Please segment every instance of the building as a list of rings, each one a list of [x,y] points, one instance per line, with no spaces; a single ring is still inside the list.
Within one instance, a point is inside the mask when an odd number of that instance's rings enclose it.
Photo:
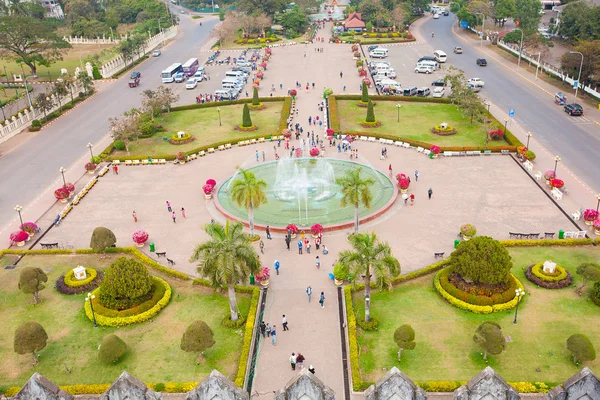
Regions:
[[[46,17],[51,18],[64,19],[64,13],[59,1],[60,0],[20,0],[26,2],[36,2],[36,1],[46,9]],[[4,0],[5,6],[10,8],[10,0]]]
[[[361,32],[365,29],[366,25],[362,18],[361,14],[356,12],[352,12],[345,21],[344,23],[344,27],[345,31],[350,31]]]

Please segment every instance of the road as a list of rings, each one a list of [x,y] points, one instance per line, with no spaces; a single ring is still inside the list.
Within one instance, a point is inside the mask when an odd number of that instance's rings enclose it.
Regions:
[[[208,40],[210,31],[219,20],[193,20],[187,15],[180,15],[179,32],[175,40],[164,48],[160,57],[152,58],[138,66],[136,70],[142,72],[142,79],[139,87],[132,89],[128,87],[128,73],[111,83],[85,103],[29,139],[26,143],[0,155],[0,238],[8,237],[7,233],[18,228],[17,216],[14,210],[16,203],[24,206],[24,220],[31,220],[38,216],[32,210],[28,215],[28,210],[40,202],[39,198],[53,198],[53,190],[60,185],[60,166],[72,170],[67,172],[67,179],[74,181],[83,174],[82,162],[89,156],[88,143],[97,144],[94,148],[94,154],[99,154],[108,144],[106,137],[109,126],[108,118],[118,116],[130,108],[140,106],[142,90],[155,89],[161,84],[160,72],[174,62],[183,62],[192,57],[198,57],[202,64],[209,53],[200,53],[200,49]]]
[[[485,82],[485,88],[479,93],[481,97],[489,100],[507,113],[511,109],[515,110],[515,121],[532,134],[546,149],[561,157],[563,163],[567,166],[596,193],[600,193],[600,165],[597,154],[600,149],[600,128],[587,118],[571,117],[564,113],[562,107],[555,105],[552,97],[499,63],[491,58],[492,52],[480,47],[479,43],[471,40],[463,41],[453,33],[452,26],[457,20],[451,13],[449,17],[442,17],[436,20],[429,18],[420,24],[421,38],[434,48],[445,51],[448,55],[448,62],[465,71],[466,78],[479,77]],[[487,67],[476,66],[476,59],[482,57],[488,59]],[[452,50],[456,46],[461,46],[464,50],[463,55],[455,55]],[[435,37],[431,38],[431,32],[435,32]],[[575,98],[571,94],[570,99]]]

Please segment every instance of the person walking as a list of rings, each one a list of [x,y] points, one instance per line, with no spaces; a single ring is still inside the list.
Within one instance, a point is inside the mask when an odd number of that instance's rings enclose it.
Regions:
[[[274,265],[274,267],[276,271],[276,275],[279,275],[280,262],[277,260],[275,260]]]
[[[117,175],[118,175],[118,165],[114,164],[113,167],[113,173]]]
[[[296,363],[299,369],[302,369],[303,367],[303,363],[305,359],[305,358],[299,351],[298,354],[296,358]]]
[[[268,324],[270,323],[266,323],[266,331],[267,337],[270,337],[271,335],[271,329],[272,329],[270,325]]]
[[[302,242],[300,239],[298,242],[298,251],[300,255],[303,254],[302,251]]]
[[[283,331],[289,331],[287,319],[285,315],[286,314],[283,314],[282,319]]]
[[[414,205],[415,197],[413,193],[411,193],[410,198],[411,202],[411,206],[413,206]]]
[[[291,240],[289,236],[286,236],[285,239],[284,238],[287,248],[288,252],[290,250],[290,246]]]
[[[172,212],[171,203],[168,201],[166,201],[166,205],[168,210],[168,212]]]
[[[342,80],[343,76],[343,72],[340,72],[340,77]]]
[[[303,229],[301,232],[301,238],[303,241],[305,237],[305,233]]]
[[[414,172],[416,182],[418,182],[419,174],[418,170],[415,170],[415,174]]]
[[[316,256],[316,265],[317,269],[320,269],[321,262],[319,256]]]
[[[296,356],[294,352],[292,352],[290,359],[291,369],[294,370],[295,370],[296,366]]]
[[[267,239],[271,240],[272,239],[270,231],[270,227],[268,226],[266,226],[266,235]]]
[[[172,213],[172,218],[174,223],[176,223],[176,215],[174,211]]]
[[[393,171],[392,164],[389,164],[389,173],[390,177],[393,177]]]
[[[138,221],[137,216],[137,214],[135,210],[133,210],[132,215],[135,223],[136,222]]]
[[[321,306],[321,308],[324,308],[324,303],[325,299],[324,292],[321,292],[320,296],[319,303]]]
[[[428,198],[431,199],[433,192],[431,188],[429,188],[428,193]]]
[[[271,329],[271,337],[272,345],[276,345],[276,327],[274,324]]]
[[[257,149],[256,148],[255,154],[257,163],[259,160],[259,153]]]
[[[185,210],[182,206],[181,211],[182,216],[185,220],[186,217]]]
[[[307,253],[308,254],[310,254],[311,244],[309,240],[307,239],[305,239],[305,245]]]
[[[308,301],[310,304],[311,300],[312,292],[312,288],[310,285],[306,288],[306,292],[308,297]]]
[[[260,332],[263,338],[263,340],[266,336],[266,325],[263,320],[262,322],[261,320],[260,328]]]
[[[260,239],[259,245],[261,253],[262,254],[264,254],[264,242],[261,240]]]
[[[321,238],[319,235],[316,239],[315,237],[315,246],[317,251],[319,251],[321,242]]]
[[[264,162],[266,159],[265,153],[266,152],[262,151],[262,161]]]

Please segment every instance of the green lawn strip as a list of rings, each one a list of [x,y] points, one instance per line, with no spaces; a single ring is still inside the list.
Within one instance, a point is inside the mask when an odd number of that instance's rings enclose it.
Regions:
[[[0,336],[0,370],[3,387],[23,385],[35,370],[58,385],[79,384],[111,384],[125,370],[147,383],[185,382],[197,382],[209,374],[213,368],[235,380],[243,339],[243,328],[236,330],[222,327],[221,322],[228,309],[228,298],[222,294],[175,279],[152,270],[151,274],[165,279],[174,290],[171,303],[149,322],[120,328],[100,327],[96,329],[83,313],[84,294],[68,296],[59,293],[52,287],[58,277],[78,265],[100,269],[107,268],[117,255],[102,259],[97,255],[37,255],[25,257],[15,270],[0,270],[0,317],[2,321],[4,335]],[[18,326],[27,321],[38,321],[49,334],[48,344],[40,353],[40,362],[34,370],[31,365],[31,355],[17,355],[13,350],[13,333]],[[204,360],[201,365],[197,365],[197,354],[184,352],[179,347],[182,334],[190,323],[198,319],[203,320],[212,328],[216,344],[204,352]],[[26,266],[40,266],[47,272],[49,279],[47,286],[41,293],[42,302],[37,306],[32,306],[32,296],[21,292],[16,288],[20,271]],[[129,350],[126,356],[117,364],[107,365],[97,361],[97,349],[103,337],[113,332],[127,343]],[[247,314],[251,295],[238,294],[238,305],[242,313]],[[6,264],[5,258],[10,256],[5,256],[0,261],[0,265]],[[65,364],[71,371],[70,375],[65,372]]]
[[[466,382],[488,364],[509,382],[561,382],[579,371],[581,367],[574,364],[566,347],[566,339],[573,333],[583,333],[590,337],[596,346],[600,346],[600,309],[585,296],[580,298],[575,292],[574,286],[558,290],[539,289],[524,277],[524,269],[532,263],[551,260],[568,269],[574,275],[574,285],[580,284],[581,280],[574,271],[581,262],[597,260],[600,256],[600,250],[590,246],[564,248],[509,248],[515,265],[512,271],[525,285],[526,294],[519,309],[518,325],[513,324],[514,310],[488,315],[479,315],[454,308],[445,302],[433,289],[431,275],[399,285],[390,292],[373,292],[371,314],[379,320],[378,330],[369,332],[358,329],[361,374],[364,381],[375,381],[383,375],[386,369],[396,366],[415,381],[453,380]],[[482,356],[472,340],[473,333],[483,321],[495,321],[501,325],[505,334],[512,339],[505,352],[497,356],[490,356],[487,364],[482,360]],[[397,347],[393,341],[393,331],[402,324],[409,324],[415,329],[417,346],[414,351],[404,351],[401,362],[397,361]],[[364,318],[363,291],[354,292],[354,306],[357,318]],[[584,364],[594,370],[600,368],[600,359]]]
[[[156,159],[160,155],[173,155],[216,143],[229,142],[233,145],[247,136],[267,137],[278,133],[280,118],[283,102],[264,102],[265,108],[257,111],[250,111],[253,124],[259,129],[252,132],[240,132],[233,129],[242,123],[242,113],[243,105],[238,104],[219,107],[221,116],[221,125],[219,125],[219,117],[217,107],[210,107],[179,111],[175,111],[161,115],[157,120],[164,127],[165,131],[154,134],[151,138],[139,139],[139,143],[130,143],[130,152],[127,156],[126,151],[115,151],[111,154],[111,158],[146,158],[152,154]],[[177,130],[192,134],[196,139],[192,142],[181,145],[173,145],[163,138],[170,138]]]
[[[468,117],[463,115],[460,109],[451,104],[419,103],[402,102],[400,110],[400,122],[398,122],[398,110],[394,101],[376,101],[375,118],[383,123],[379,128],[364,128],[360,125],[366,117],[366,109],[356,106],[357,101],[337,99],[341,131],[345,133],[352,132],[363,132],[396,137],[400,139],[404,138],[434,144],[440,146],[485,146],[486,133],[482,123],[474,121],[472,127]],[[457,134],[449,136],[440,136],[432,133],[431,128],[444,122],[457,129]],[[494,141],[490,140],[487,145],[491,148],[508,145],[505,141]],[[497,121],[490,125],[490,130],[503,128]]]

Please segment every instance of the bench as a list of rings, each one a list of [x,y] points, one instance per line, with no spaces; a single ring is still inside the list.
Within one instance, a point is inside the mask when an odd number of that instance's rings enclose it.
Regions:
[[[361,136],[360,135],[359,140],[363,141],[367,141],[367,137],[365,136]]]
[[[171,265],[172,266],[176,264],[175,261],[168,258],[167,257],[167,261],[168,265]]]
[[[406,142],[404,142],[402,146],[404,148],[410,148],[410,144]]]
[[[537,173],[536,171],[535,177],[536,181],[540,181],[542,179],[543,175],[539,170]]]
[[[394,143],[394,141],[390,139],[386,139],[385,143],[389,145],[393,145]]]
[[[202,157],[206,155],[205,151],[203,150],[204,151],[200,151],[198,154],[199,157]]]
[[[453,155],[453,152],[451,151],[444,151],[443,153],[445,157],[449,157]]]
[[[426,156],[430,156],[428,155],[432,152],[430,150],[426,149],[423,151],[423,155],[424,153]]]
[[[132,165],[132,160],[125,160],[125,165],[128,166]]]
[[[114,165],[119,165],[121,163],[120,160],[113,160],[112,163]]]
[[[533,169],[533,164],[529,161],[525,161],[523,164],[524,168],[528,171],[531,172]]]
[[[544,232],[544,239],[554,239],[555,232]]]
[[[552,197],[556,200],[561,200],[562,198],[563,193],[559,190],[557,188],[553,188],[551,191],[551,193]]]
[[[394,145],[398,147],[402,147],[403,143],[402,141],[396,141],[395,140]]]
[[[136,165],[140,165],[140,161],[138,160],[133,160],[132,164],[138,166]]]
[[[492,151],[490,150],[484,150],[484,155],[491,155],[492,153]]]
[[[473,155],[477,156],[481,155],[481,151],[479,150],[475,150],[477,151],[473,151]]]
[[[466,151],[466,155],[468,156],[472,156],[474,155],[474,151]]]
[[[239,141],[238,143],[238,147],[239,145],[240,147],[245,145],[246,144],[245,141]]]
[[[217,149],[220,151],[224,151],[225,149],[224,145],[219,145]]]
[[[262,137],[258,139],[258,142],[261,143],[265,142],[265,138],[263,137]]]
[[[381,144],[386,144],[386,139],[382,138],[380,138],[379,141]]]
[[[215,151],[215,149],[211,147],[212,148],[210,148],[206,151],[209,153],[214,153]]]
[[[424,148],[422,147],[418,147],[417,150],[418,153],[422,153],[424,150]]]
[[[156,254],[158,258],[163,257],[167,258],[166,257],[166,252],[157,252],[154,254]]]
[[[439,252],[434,253],[434,255],[435,259],[439,258],[443,258],[445,253],[445,252]]]
[[[375,142],[376,140],[376,138],[374,137],[368,137],[367,141],[370,142]]]
[[[257,143],[256,139],[251,139],[250,142],[250,144],[256,144]]]
[[[225,145],[225,149],[231,149],[232,147],[233,146],[229,143]]]
[[[142,164],[144,165],[148,165],[149,163],[147,159],[143,159],[145,160],[142,160]]]
[[[166,159],[159,159],[158,162],[160,164],[166,164]]]
[[[580,220],[581,216],[581,212],[579,210],[571,214],[572,219],[575,220],[575,221]]]
[[[42,249],[50,249],[54,248],[59,249],[58,242],[55,243],[40,243],[42,247]]]

